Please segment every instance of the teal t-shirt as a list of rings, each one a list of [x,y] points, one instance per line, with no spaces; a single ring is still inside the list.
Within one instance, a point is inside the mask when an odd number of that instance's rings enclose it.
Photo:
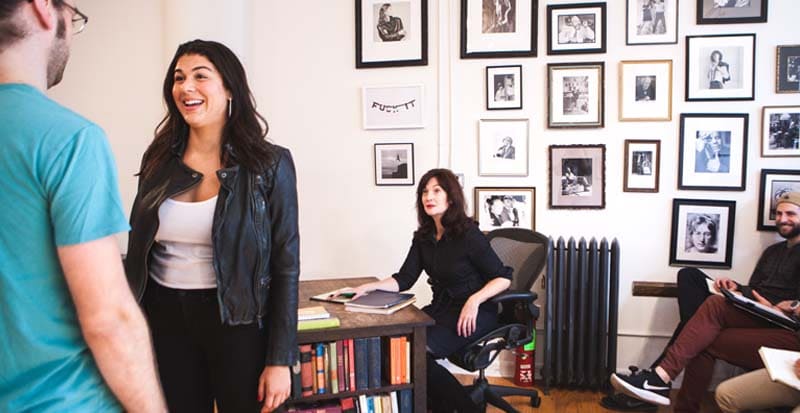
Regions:
[[[20,84],[0,84],[0,412],[105,412],[122,410],[118,402],[103,380],[80,330],[75,308],[59,263],[56,247],[82,243],[129,230],[120,200],[115,164],[104,132],[96,125],[58,104],[33,87]]]

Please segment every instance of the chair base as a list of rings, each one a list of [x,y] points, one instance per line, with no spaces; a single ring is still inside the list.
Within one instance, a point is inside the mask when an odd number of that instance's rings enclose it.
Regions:
[[[523,396],[530,397],[530,405],[538,408],[541,402],[537,390],[497,385],[490,385],[482,370],[479,375],[474,381],[472,385],[465,387],[475,405],[481,406],[480,411],[485,412],[487,403],[497,407],[508,413],[520,413],[509,403],[502,398],[506,396]]]

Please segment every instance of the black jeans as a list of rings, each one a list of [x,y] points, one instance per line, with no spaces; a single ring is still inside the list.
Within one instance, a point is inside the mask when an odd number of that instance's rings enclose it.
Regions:
[[[265,334],[257,325],[225,326],[221,324],[216,289],[196,290],[181,290],[164,287],[151,279],[148,284],[143,303],[152,335],[159,374],[170,412],[177,413],[212,413],[215,399],[220,413],[233,412],[259,412],[262,404],[257,399],[257,383],[264,366],[265,354]]]
[[[667,344],[659,357],[652,363],[651,368],[656,367],[663,360],[667,348],[672,345],[688,321],[696,312],[701,305],[711,294],[708,289],[706,274],[697,268],[689,267],[680,270],[677,276],[678,298],[679,314],[680,320]]]

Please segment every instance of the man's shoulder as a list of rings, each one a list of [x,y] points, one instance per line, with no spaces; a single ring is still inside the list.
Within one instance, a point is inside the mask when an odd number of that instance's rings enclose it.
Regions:
[[[24,125],[25,129],[51,133],[57,131],[57,135],[72,135],[86,128],[99,128],[98,126],[83,116],[59,103],[42,92],[28,85],[14,84],[0,84],[0,107],[6,106],[16,108],[13,112],[14,125]]]

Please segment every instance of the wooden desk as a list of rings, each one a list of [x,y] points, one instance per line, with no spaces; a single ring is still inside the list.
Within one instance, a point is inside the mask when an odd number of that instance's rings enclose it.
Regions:
[[[356,396],[360,394],[378,394],[413,387],[414,412],[426,412],[426,327],[435,323],[432,319],[413,305],[407,307],[391,315],[361,313],[345,311],[343,304],[315,301],[310,300],[311,296],[323,293],[344,287],[354,287],[364,283],[377,280],[374,276],[363,278],[333,279],[301,281],[299,291],[299,308],[321,305],[332,315],[339,318],[341,325],[337,328],[298,332],[298,342],[302,344],[307,343],[326,342],[350,338],[399,335],[410,335],[412,346],[412,384],[384,386],[375,389],[329,394],[316,395],[305,397],[302,401],[311,401]]]

